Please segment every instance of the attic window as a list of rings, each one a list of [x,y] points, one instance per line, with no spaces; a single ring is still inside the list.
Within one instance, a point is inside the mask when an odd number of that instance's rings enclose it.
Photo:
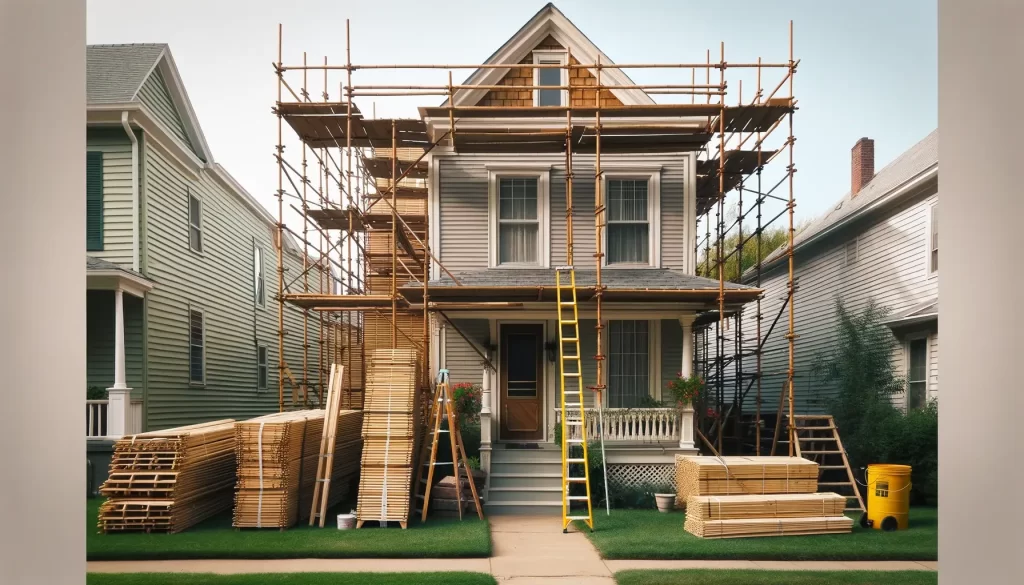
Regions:
[[[546,67],[542,68],[534,68],[533,85],[538,86],[554,86],[556,89],[535,89],[534,94],[534,106],[564,106],[567,100],[568,91],[557,87],[568,85],[567,69],[561,68]],[[538,65],[566,65],[567,59],[567,53],[559,51],[534,51],[533,56],[533,64]]]

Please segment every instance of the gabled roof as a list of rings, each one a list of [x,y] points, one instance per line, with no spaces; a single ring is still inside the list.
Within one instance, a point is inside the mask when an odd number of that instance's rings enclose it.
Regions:
[[[484,63],[518,63],[532,51],[539,43],[550,35],[563,46],[569,49],[573,57],[583,64],[597,63],[613,65],[615,63],[605,54],[551,2],[543,7],[507,41],[488,58]],[[483,68],[475,70],[461,85],[493,85],[504,77],[508,69]],[[655,103],[651,97],[641,90],[634,89],[612,90],[612,92],[624,105],[647,105]],[[602,82],[611,85],[636,85],[621,69],[602,69]],[[486,94],[488,90],[459,90],[455,95],[456,105],[474,104]],[[442,106],[449,104],[446,99]]]
[[[794,252],[831,234],[834,230],[870,213],[880,205],[896,195],[910,194],[914,191],[904,189],[932,176],[937,176],[939,131],[937,129],[898,157],[878,172],[855,197],[849,191],[827,212],[810,223],[794,237]],[[786,257],[786,246],[782,246],[768,255],[765,260],[762,271]],[[752,273],[752,268],[747,275]]]
[[[138,103],[140,90],[153,71],[159,69],[172,100],[182,120],[186,133],[201,159],[208,162],[212,160],[211,153],[181,79],[168,45],[164,43],[87,45],[87,107],[121,104]]]

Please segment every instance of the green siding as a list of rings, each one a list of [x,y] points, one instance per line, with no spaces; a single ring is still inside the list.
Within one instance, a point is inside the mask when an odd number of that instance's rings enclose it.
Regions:
[[[267,284],[271,292],[266,307],[254,306],[253,239],[269,254],[273,249],[273,228],[240,201],[237,196],[224,190],[204,169],[196,182],[183,175],[160,149],[148,146],[144,150],[147,246],[145,271],[158,285],[147,295],[148,349],[148,384],[147,429],[156,429],[223,418],[247,418],[277,410],[278,367],[277,304],[274,300],[276,263],[268,257]],[[206,379],[205,385],[191,385],[188,380],[188,309],[191,304],[205,311]],[[293,375],[299,379],[302,368],[302,312],[290,307],[286,307],[286,360]],[[203,254],[191,252],[188,242],[188,190],[202,198]],[[268,347],[268,390],[257,391],[257,342]],[[316,319],[310,318],[309,378],[315,381],[319,333]],[[301,273],[301,259],[286,254],[286,281]]]
[[[86,170],[86,215],[87,225],[86,229],[87,243],[86,247],[87,251],[103,251],[103,151],[87,151]]]
[[[87,385],[108,388],[114,384],[115,299],[113,291],[97,290],[88,290],[87,298]],[[126,382],[133,390],[132,395],[134,400],[142,400],[144,393],[143,362],[143,300],[128,294],[124,294],[125,360]]]
[[[178,111],[173,102],[165,82],[158,67],[150,75],[140,88],[138,96],[139,100],[149,108],[157,119],[169,128],[172,134],[182,141],[189,149],[196,152],[186,132],[184,125]]]
[[[132,230],[132,187],[131,142],[122,128],[88,129],[87,134],[87,153],[97,152],[102,158],[102,251],[89,251],[89,255],[116,263],[131,268],[133,247]]]
[[[666,319],[660,321],[661,332],[661,385],[654,397],[664,397],[662,391],[666,383],[676,377],[682,367],[682,326],[678,320]]]

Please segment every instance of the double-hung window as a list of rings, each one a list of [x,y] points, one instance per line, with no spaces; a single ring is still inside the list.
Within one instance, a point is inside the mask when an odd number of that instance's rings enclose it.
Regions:
[[[935,274],[938,270],[939,255],[938,246],[938,218],[937,213],[938,203],[931,207],[930,213],[929,246],[929,274]]]
[[[505,171],[493,171],[489,171],[490,239],[489,265],[493,267],[512,268],[543,268],[549,265],[547,201],[549,170],[525,171],[521,170]]]
[[[257,390],[266,390],[268,385],[268,360],[267,345],[257,344]]]
[[[605,254],[605,264],[609,266],[659,266],[658,246],[659,242],[658,220],[659,208],[659,181],[657,173],[642,175],[606,175],[604,184],[606,205]]]
[[[266,297],[265,290],[265,270],[263,249],[254,243],[253,251],[254,253],[254,301],[257,306],[265,306]]]
[[[565,69],[567,53],[560,51],[534,51],[533,56],[534,65],[560,65],[564,67],[534,67],[533,84],[539,87],[534,92],[534,106],[566,106],[568,91],[559,87],[568,85],[568,76]],[[553,86],[553,89],[546,89],[541,86]]]
[[[643,320],[609,320],[608,387],[608,407],[613,408],[627,408],[640,406],[650,394],[651,378],[651,322]]]
[[[908,388],[907,405],[909,409],[923,408],[927,402],[928,346],[928,337],[918,337],[908,340],[908,369],[907,378]]]
[[[202,203],[198,196],[189,190],[188,197],[189,248],[198,253],[202,253],[203,249],[202,226]]]

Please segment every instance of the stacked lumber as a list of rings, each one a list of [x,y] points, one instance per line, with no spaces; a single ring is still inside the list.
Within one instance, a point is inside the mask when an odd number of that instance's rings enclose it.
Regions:
[[[318,409],[276,413],[236,423],[237,459],[238,477],[236,485],[233,525],[239,528],[289,528],[309,514],[321,438],[326,411]],[[339,485],[334,494],[334,504],[349,494],[344,486],[350,485],[358,468],[360,445],[361,412],[356,411],[339,412],[337,442],[332,477]]]
[[[701,538],[730,538],[847,533],[852,530],[853,520],[844,515],[846,498],[836,493],[816,493],[810,494],[707,496],[691,496],[688,501],[684,530]]]
[[[675,464],[677,493],[676,506],[680,508],[685,507],[690,496],[761,494],[803,494],[816,492],[819,471],[816,462],[797,457],[776,456],[770,457],[750,457],[736,456],[726,457],[677,455]]]
[[[357,505],[357,527],[368,521],[397,522],[406,527],[410,513],[413,455],[417,446],[415,439],[419,421],[416,402],[417,355],[415,350],[401,349],[368,351],[362,434],[364,440]]]
[[[129,531],[179,532],[231,507],[231,494],[235,479],[235,447],[234,420],[227,419],[122,437],[115,443],[108,478],[100,488],[100,493],[108,498],[100,507],[98,525],[102,532]]]

